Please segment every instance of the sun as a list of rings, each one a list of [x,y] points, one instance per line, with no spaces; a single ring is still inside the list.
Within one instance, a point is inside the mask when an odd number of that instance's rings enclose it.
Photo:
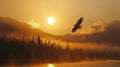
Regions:
[[[55,24],[55,18],[51,16],[52,17],[48,17],[47,19],[47,23],[51,25]]]

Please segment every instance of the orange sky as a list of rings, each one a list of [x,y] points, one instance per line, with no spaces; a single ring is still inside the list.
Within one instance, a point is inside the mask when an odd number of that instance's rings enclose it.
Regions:
[[[82,30],[83,29],[84,29],[93,25],[93,24],[99,22],[97,21],[102,21],[102,22],[110,20],[119,19],[120,19],[120,0],[87,0],[0,0],[0,16],[3,17],[10,17],[18,20],[25,21],[29,22],[29,23],[33,20],[35,21],[33,22],[40,24],[38,25],[43,31],[57,35],[61,35],[66,33],[70,33],[73,26],[80,17],[84,17],[83,26]],[[53,25],[48,25],[46,21],[46,19],[50,16],[51,16],[55,17],[56,21],[57,22]],[[78,32],[80,32],[79,30]]]

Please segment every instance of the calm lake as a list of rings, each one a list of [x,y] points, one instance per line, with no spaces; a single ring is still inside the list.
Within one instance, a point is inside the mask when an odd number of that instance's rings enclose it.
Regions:
[[[33,65],[19,65],[21,66],[13,65],[4,65],[0,66],[1,67],[120,67],[120,61],[86,61],[82,62],[70,63],[65,63],[53,64],[49,63],[51,64],[47,64]]]

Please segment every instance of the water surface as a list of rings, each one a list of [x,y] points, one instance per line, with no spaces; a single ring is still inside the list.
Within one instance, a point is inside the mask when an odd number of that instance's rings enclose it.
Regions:
[[[20,66],[16,65],[4,65],[0,66],[1,67],[120,67],[120,61],[86,61],[82,62],[70,63],[62,63],[54,64],[50,63],[48,64],[44,64],[30,65],[18,65]]]

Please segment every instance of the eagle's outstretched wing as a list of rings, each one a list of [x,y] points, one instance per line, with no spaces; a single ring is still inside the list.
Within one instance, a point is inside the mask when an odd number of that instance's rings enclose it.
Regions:
[[[83,26],[79,25],[82,23],[83,19],[83,18],[82,16],[74,26],[72,30],[73,34],[79,27],[79,29]]]

